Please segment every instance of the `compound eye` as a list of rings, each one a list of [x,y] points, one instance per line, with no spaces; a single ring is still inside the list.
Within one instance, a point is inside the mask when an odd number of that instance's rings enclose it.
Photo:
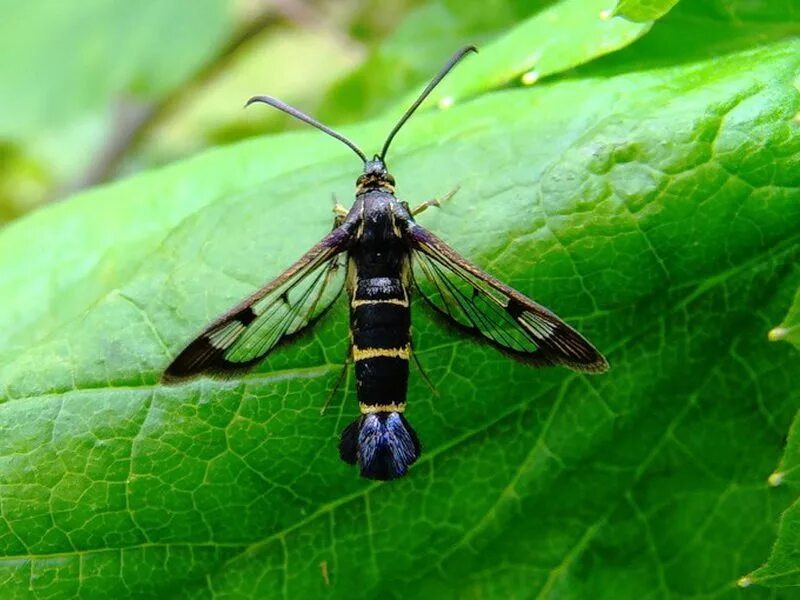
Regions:
[[[361,186],[365,183],[366,179],[365,175],[362,174],[357,178],[356,183],[357,186]]]
[[[385,177],[386,181],[391,185],[394,186],[395,184],[395,180],[393,176],[392,175],[387,173]]]

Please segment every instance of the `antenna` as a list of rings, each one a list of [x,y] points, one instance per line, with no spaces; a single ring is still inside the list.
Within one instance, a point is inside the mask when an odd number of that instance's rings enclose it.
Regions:
[[[383,162],[389,147],[395,136],[405,123],[433,90],[467,53],[472,52],[477,52],[477,47],[470,45],[461,49],[455,53],[441,70],[431,81],[416,100],[406,112],[392,130],[386,140],[379,157]]]
[[[264,103],[280,110],[296,118],[309,124],[336,139],[344,143],[354,151],[365,164],[367,161],[367,157],[352,141],[306,114],[295,108],[271,96],[254,96],[247,101],[245,108],[254,103]]]

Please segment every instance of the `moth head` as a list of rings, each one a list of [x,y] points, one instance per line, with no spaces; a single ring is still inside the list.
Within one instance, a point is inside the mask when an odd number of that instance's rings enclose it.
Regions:
[[[356,184],[357,194],[361,194],[370,191],[384,191],[390,193],[394,193],[395,185],[395,179],[388,171],[382,158],[377,155],[371,160],[365,161],[364,166],[364,170],[357,180]]]

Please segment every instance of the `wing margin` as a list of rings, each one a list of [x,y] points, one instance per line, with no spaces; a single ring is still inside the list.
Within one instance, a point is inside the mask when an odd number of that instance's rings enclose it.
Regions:
[[[536,366],[563,365],[578,371],[598,373],[608,370],[608,363],[601,353],[583,336],[548,309],[483,271],[468,261],[434,234],[415,223],[410,223],[405,232],[412,250],[413,276],[416,290],[436,312],[457,328],[491,344],[516,359]]]
[[[216,376],[228,377],[245,372],[277,347],[292,340],[321,318],[331,307],[343,288],[345,266],[342,260],[350,239],[352,227],[348,224],[337,227],[282,273],[212,322],[176,356],[164,372],[161,382],[174,383],[204,374]]]

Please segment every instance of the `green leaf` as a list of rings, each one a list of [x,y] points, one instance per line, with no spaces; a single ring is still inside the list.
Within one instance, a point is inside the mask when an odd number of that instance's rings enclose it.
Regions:
[[[789,310],[780,325],[770,330],[768,338],[772,341],[784,340],[793,344],[800,350],[800,289],[799,289]]]
[[[607,0],[560,0],[513,28],[506,34],[486,46],[485,51],[467,61],[431,94],[432,102],[448,104],[480,92],[495,89],[516,81],[521,77],[524,84],[532,84],[542,77],[565,71],[627,45],[648,31],[649,25],[634,24],[623,19],[611,18],[606,14]],[[415,98],[416,91],[401,104],[407,105]]]
[[[724,5],[703,1],[680,3],[664,17],[655,22],[649,32],[635,43],[619,51],[577,69],[579,76],[607,76],[639,70],[675,66],[746,50],[783,39],[796,38],[800,33],[800,21],[794,0],[785,3],[766,0],[743,2],[734,0]]]
[[[256,373],[228,382],[201,380],[171,388],[156,383],[169,359],[210,319],[282,269],[331,227],[330,194],[348,198],[358,166],[351,153],[314,131],[241,143],[77,198],[13,224],[0,234],[0,337],[0,395],[0,580],[7,596],[100,597],[122,590],[148,597],[347,597],[358,596],[611,598],[734,595],[737,580],[767,560],[781,513],[797,496],[789,487],[767,485],[800,399],[795,350],[766,340],[800,283],[800,133],[792,120],[800,105],[793,82],[800,69],[800,42],[786,40],[703,61],[703,49],[677,63],[624,71],[625,61],[602,59],[568,80],[483,95],[445,111],[420,114],[399,137],[389,161],[402,197],[412,204],[462,186],[453,200],[419,219],[478,264],[557,311],[587,335],[610,358],[611,372],[599,377],[525,367],[443,327],[417,302],[413,311],[415,346],[440,395],[413,377],[407,414],[424,442],[423,456],[407,478],[386,485],[363,481],[336,456],[337,435],[358,413],[351,393],[322,417],[318,412],[345,358],[347,308],[341,304],[307,336],[273,355]],[[345,131],[365,145],[378,146],[394,116]],[[796,516],[785,513],[784,532],[797,531]]]
[[[326,139],[307,134],[287,138],[277,137],[266,144],[254,141],[241,144],[238,153],[213,151],[181,164],[135,178],[129,182],[86,193],[70,201],[31,215],[5,229],[0,237],[0,256],[5,260],[0,275],[0,291],[4,312],[0,325],[0,361],[43,339],[58,335],[59,331],[135,274],[141,262],[151,257],[171,231],[195,212],[212,202],[239,196],[246,190],[258,189],[267,181],[284,178],[292,171],[341,152]],[[268,161],[241,161],[245,155],[270,156]],[[30,239],[39,239],[36,245],[28,244]]]
[[[679,0],[619,0],[612,14],[624,17],[633,21],[641,22],[657,20],[666,14],[677,4]]]
[[[425,4],[408,16],[395,32],[366,62],[363,67],[335,86],[329,95],[330,109],[322,113],[324,119],[339,120],[344,116],[369,114],[389,104],[406,108],[420,91],[416,89],[409,93],[407,89],[426,84],[432,75],[457,48],[470,44],[479,46],[479,55],[470,57],[432,93],[431,106],[446,98],[445,104],[479,93],[523,81],[530,84],[545,76],[564,71],[625,46],[645,33],[650,26],[609,18],[606,0],[562,0],[520,3],[491,0],[480,4],[448,1]],[[381,77],[381,73],[391,73],[391,77]]]
[[[765,585],[773,587],[797,587],[800,583],[800,500],[795,499],[794,503],[782,514],[777,540],[765,565],[740,579],[739,586],[746,587],[755,584]],[[778,467],[767,480],[772,487],[785,486],[791,489],[796,499],[800,489],[800,411],[795,416],[790,430],[784,454]]]
[[[726,21],[741,26],[756,23],[764,24],[769,23],[797,24],[800,17],[800,6],[796,0],[701,0],[689,2],[683,2],[678,5],[678,10],[698,17],[715,19],[719,21]]]

